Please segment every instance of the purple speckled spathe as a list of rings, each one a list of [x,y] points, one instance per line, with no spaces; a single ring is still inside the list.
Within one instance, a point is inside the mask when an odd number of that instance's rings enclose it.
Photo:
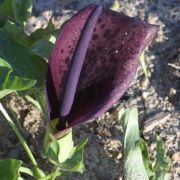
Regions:
[[[95,9],[96,7],[95,5],[91,5],[77,13],[77,14],[65,24],[57,39],[54,49],[53,48],[49,62],[49,63],[47,75],[46,88],[46,100],[49,117],[51,119],[53,119],[59,117],[60,111],[59,107],[62,103],[62,99],[63,89],[65,85],[65,82],[69,66],[74,52],[83,28],[88,18]]]
[[[85,30],[89,28],[87,23],[97,9],[97,5],[91,5],[80,11],[64,26],[58,38],[52,53],[49,65],[46,88],[47,94],[47,102],[50,119],[60,117],[59,123],[57,128],[61,130],[65,128],[63,122],[68,121],[69,126],[75,125],[92,119],[97,117],[101,114],[109,109],[123,94],[127,89],[135,75],[137,69],[139,56],[142,51],[154,38],[157,32],[158,27],[110,10],[103,9],[94,28],[93,34]],[[78,66],[74,57],[79,53],[86,53],[85,58],[83,58],[84,54],[79,60],[83,65]],[[87,43],[88,48],[80,45],[83,41]],[[76,80],[74,85],[73,73]],[[91,41],[85,39],[90,36]],[[72,67],[73,63],[75,68]],[[62,116],[64,117],[62,122]]]

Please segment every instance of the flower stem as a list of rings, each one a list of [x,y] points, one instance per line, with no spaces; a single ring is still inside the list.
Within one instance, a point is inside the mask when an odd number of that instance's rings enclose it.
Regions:
[[[16,126],[4,108],[0,102],[0,110],[4,116],[8,123],[14,131],[18,138],[19,138],[20,142],[24,148],[29,157],[30,161],[31,161],[34,168],[35,174],[35,175],[37,178],[41,178],[45,176],[45,174],[40,169],[38,166],[38,165],[32,153],[25,140]]]
[[[43,178],[37,179],[40,180],[55,180],[57,176],[58,177],[62,175],[58,168],[54,171],[54,172],[50,174]]]

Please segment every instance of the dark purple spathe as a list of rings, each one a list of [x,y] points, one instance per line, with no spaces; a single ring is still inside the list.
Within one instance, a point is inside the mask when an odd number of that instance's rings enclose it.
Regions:
[[[47,93],[47,101],[49,114],[51,119],[59,117],[59,123],[57,128],[61,130],[65,128],[64,123],[66,120],[70,126],[75,125],[92,119],[97,117],[101,114],[109,109],[123,94],[127,89],[136,73],[139,55],[143,50],[154,38],[157,32],[158,27],[113,11],[104,9],[101,12],[101,8],[95,5],[91,5],[78,12],[75,16],[68,21],[59,35],[56,43],[51,55],[48,72],[46,89]]]

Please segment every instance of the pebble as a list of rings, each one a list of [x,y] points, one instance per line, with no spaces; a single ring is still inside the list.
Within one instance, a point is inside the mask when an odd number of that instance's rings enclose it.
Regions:
[[[174,154],[173,155],[172,157],[173,163],[179,163],[180,165],[180,152],[177,152]]]
[[[145,91],[142,93],[142,96],[145,100],[147,98],[149,93]]]
[[[116,158],[118,159],[118,160],[122,158],[122,153],[119,153]]]

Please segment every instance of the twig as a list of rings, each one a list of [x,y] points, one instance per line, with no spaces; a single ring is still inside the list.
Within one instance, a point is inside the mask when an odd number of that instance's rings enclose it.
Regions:
[[[168,63],[168,65],[178,70],[180,70],[180,66],[174,65],[176,64]]]

